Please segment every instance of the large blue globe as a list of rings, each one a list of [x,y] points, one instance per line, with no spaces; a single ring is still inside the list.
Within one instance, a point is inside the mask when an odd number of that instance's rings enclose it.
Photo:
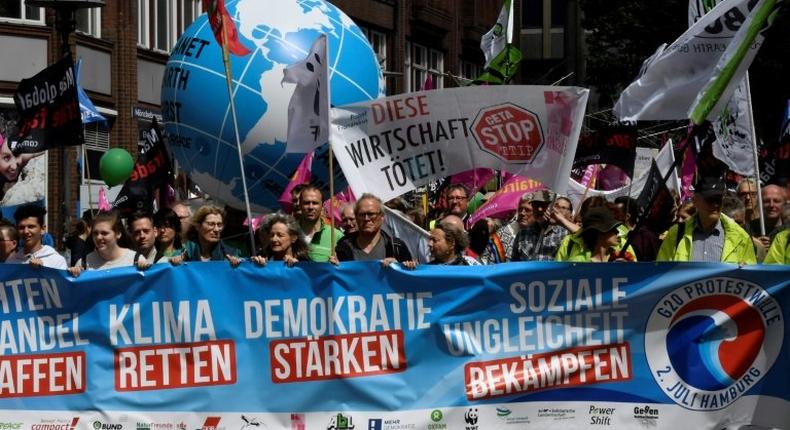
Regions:
[[[382,73],[373,50],[363,33],[342,11],[322,0],[230,0],[225,4],[238,30],[240,42],[253,52],[243,57],[231,56],[233,92],[250,201],[255,212],[275,209],[279,198],[303,155],[284,153],[287,131],[287,108],[295,85],[282,82],[284,67],[304,59],[314,40],[323,32],[328,36],[331,84],[331,103],[336,106],[376,98],[384,93]],[[243,189],[221,50],[214,37],[205,13],[184,32],[170,55],[162,85],[161,96],[165,128],[168,134],[168,145],[179,165],[203,191],[219,201],[238,208],[244,208]],[[317,153],[312,172],[320,185],[328,183],[327,145]]]

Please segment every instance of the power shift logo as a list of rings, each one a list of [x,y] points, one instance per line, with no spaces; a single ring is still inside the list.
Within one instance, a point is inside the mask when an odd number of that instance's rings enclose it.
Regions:
[[[784,338],[783,314],[778,302],[758,284],[734,278],[717,277],[699,280],[683,286],[664,296],[653,309],[646,326],[645,350],[652,375],[667,397],[679,405],[690,410],[709,411],[722,409],[733,403],[764,378],[777,360]]]

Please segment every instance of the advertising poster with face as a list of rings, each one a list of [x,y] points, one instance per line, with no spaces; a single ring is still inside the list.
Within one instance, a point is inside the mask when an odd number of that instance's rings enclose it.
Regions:
[[[16,143],[17,129],[17,113],[15,109],[10,108],[0,108],[0,206],[4,218],[11,219],[16,207],[22,204],[32,202],[40,202],[42,206],[46,204],[47,177],[47,157],[45,151],[36,153],[25,153],[14,156],[12,149]]]

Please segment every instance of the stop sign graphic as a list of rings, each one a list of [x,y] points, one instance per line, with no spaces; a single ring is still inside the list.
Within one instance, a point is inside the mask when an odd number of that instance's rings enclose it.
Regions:
[[[511,103],[506,103],[489,107],[480,111],[472,124],[472,133],[480,148],[485,151],[507,162],[517,162],[530,163],[538,152],[544,142],[542,128],[537,115],[526,109]]]

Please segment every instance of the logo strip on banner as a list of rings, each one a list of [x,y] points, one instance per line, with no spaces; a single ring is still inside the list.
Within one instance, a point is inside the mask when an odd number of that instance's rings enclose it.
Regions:
[[[735,420],[770,428],[790,423],[790,369],[780,364],[789,351],[784,342],[790,287],[789,266],[757,266],[746,268],[723,264],[617,264],[511,263],[474,271],[427,266],[408,272],[374,263],[348,262],[339,267],[306,263],[290,269],[276,262],[261,268],[246,264],[234,269],[220,262],[179,266],[155,265],[142,276],[133,268],[87,273],[75,279],[59,271],[0,264],[0,365],[0,416],[14,417],[3,430],[68,430],[74,416],[98,430],[245,430],[326,428],[443,429],[479,430],[513,426],[583,428],[591,426],[675,428],[721,428]],[[755,414],[757,401],[769,412]]]

